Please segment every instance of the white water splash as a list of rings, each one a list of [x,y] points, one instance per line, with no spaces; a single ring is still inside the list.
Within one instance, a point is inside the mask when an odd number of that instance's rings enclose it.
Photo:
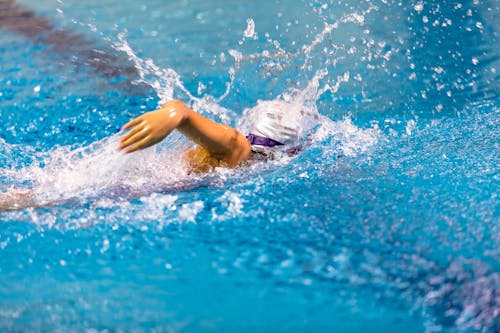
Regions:
[[[182,205],[179,212],[179,216],[183,221],[190,222],[195,222],[196,216],[201,212],[204,207],[204,203],[201,201],[196,201],[192,203],[187,203]]]
[[[62,147],[35,158],[42,161],[21,169],[4,169],[1,174],[16,178],[18,183],[30,182],[36,199],[40,203],[78,198],[83,199],[108,193],[112,197],[124,191],[137,194],[148,193],[153,189],[173,186],[180,181],[189,183],[186,166],[181,156],[183,150],[187,148],[186,140],[174,135],[170,137],[160,146],[168,146],[170,150],[157,153],[155,148],[127,155],[117,151],[118,134],[85,147],[73,150],[69,147]],[[349,72],[338,75],[336,79],[328,78],[328,66],[334,62],[329,60],[314,75],[302,89],[295,87],[286,90],[273,100],[257,100],[254,107],[245,109],[238,122],[238,127],[245,135],[248,131],[249,126],[262,111],[275,110],[287,115],[287,120],[299,125],[301,140],[298,144],[307,148],[308,144],[324,141],[327,137],[334,138],[335,150],[340,146],[344,154],[351,156],[365,152],[377,142],[378,132],[373,128],[364,130],[355,126],[350,118],[336,123],[319,114],[316,104],[319,98],[326,92],[336,93],[343,83],[348,82],[350,78]],[[206,114],[210,117],[215,116],[227,123],[234,122],[238,112],[222,107],[221,102],[228,96],[241,69],[241,63],[250,58],[235,49],[227,51],[234,59],[234,66],[229,67],[230,80],[226,85],[226,91],[219,97],[207,95],[200,98],[196,97],[185,87],[179,74],[172,68],[160,68],[150,59],[143,59],[138,56],[126,40],[126,31],[119,34],[114,46],[119,52],[124,52],[133,63],[140,76],[139,81],[150,85],[158,95],[160,105],[171,99],[180,98],[202,114]],[[351,22],[363,25],[363,15],[354,14],[332,24],[326,24],[323,30],[317,34],[311,43],[303,47],[300,54],[305,55],[303,67],[312,59],[312,53],[341,22]],[[244,38],[257,38],[254,21],[248,20]],[[179,214],[189,220],[199,212],[198,205],[181,211],[194,214]],[[298,57],[298,53],[289,53],[277,46],[280,51],[275,56],[291,59]],[[284,156],[278,163],[287,163],[291,158]],[[271,59],[273,55],[262,53],[264,58]],[[332,147],[323,147],[327,151]]]
[[[186,179],[187,171],[186,166],[178,150],[185,146],[178,136],[173,136],[170,140],[158,147],[144,150],[131,155],[126,155],[118,150],[118,144],[119,134],[82,148],[74,149],[62,147],[33,157],[39,162],[20,169],[0,169],[0,173],[13,179],[20,184],[29,182],[29,201],[35,206],[66,201],[72,199],[86,200],[93,197],[131,197],[156,189],[167,188]],[[156,150],[173,143],[180,146],[157,154]]]
[[[243,37],[246,38],[254,39],[254,40],[258,39],[258,36],[256,32],[255,31],[255,24],[254,20],[250,18],[251,19],[247,19],[247,27],[243,33]]]
[[[161,68],[155,65],[152,59],[143,59],[138,57],[126,40],[126,30],[118,35],[118,42],[114,43],[114,47],[119,51],[124,52],[133,63],[140,76],[140,81],[149,85],[155,90],[160,99],[159,104],[163,104],[169,100],[173,99],[175,94],[175,90],[179,89],[191,99],[194,98],[181,82],[179,74],[171,68]]]
[[[219,104],[229,93],[232,87],[235,76],[235,68],[231,67],[228,72],[231,80],[226,84],[226,90],[221,96],[217,97],[206,95],[201,98],[195,97],[183,84],[180,76],[173,68],[161,68],[154,63],[152,59],[143,59],[138,56],[126,40],[126,30],[118,35],[118,42],[114,42],[115,49],[127,54],[128,58],[132,61],[140,76],[139,82],[145,83],[153,88],[159,98],[158,107],[170,100],[175,99],[181,99],[199,112],[219,117],[223,122],[229,122],[234,116],[233,112],[223,107]],[[198,86],[203,85],[200,81]]]
[[[324,116],[322,124],[315,134],[314,138],[315,142],[320,142],[331,136],[336,144],[329,147],[324,147],[324,156],[329,155],[333,151],[340,150],[343,155],[353,157],[367,152],[379,142],[381,134],[377,127],[362,129],[353,124],[352,119],[346,118],[342,121],[332,121]]]

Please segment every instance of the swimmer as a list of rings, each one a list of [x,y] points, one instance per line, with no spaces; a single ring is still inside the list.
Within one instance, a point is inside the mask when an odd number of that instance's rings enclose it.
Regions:
[[[245,136],[235,129],[227,125],[215,122],[199,114],[180,101],[173,99],[157,110],[146,113],[132,120],[123,126],[122,130],[127,132],[120,139],[118,149],[128,154],[150,147],[160,142],[176,129],[198,145],[185,152],[183,157],[189,166],[190,171],[197,173],[207,172],[217,167],[235,168],[247,165],[251,160],[272,158],[273,153],[280,150],[290,154],[296,153],[298,149],[293,145],[298,142],[299,132],[299,127],[298,123],[285,118],[286,113],[279,110],[273,110],[271,106],[267,111],[259,114],[257,119],[251,124],[249,134]],[[64,199],[40,201],[37,197],[37,189],[24,189],[8,188],[0,192],[0,211],[17,210],[26,208],[47,207],[65,203]]]
[[[168,102],[158,110],[146,113],[128,122],[122,129],[128,131],[120,140],[119,148],[126,153],[131,153],[135,151],[149,147],[161,141],[176,129],[198,145],[184,154],[185,159],[193,171],[200,172],[205,172],[217,167],[225,167],[234,168],[242,165],[256,156],[267,156],[275,147],[288,148],[298,139],[298,129],[284,124],[283,114],[270,111],[260,114],[258,119],[251,126],[250,133],[246,136],[230,126],[214,122],[202,116],[177,99]]]

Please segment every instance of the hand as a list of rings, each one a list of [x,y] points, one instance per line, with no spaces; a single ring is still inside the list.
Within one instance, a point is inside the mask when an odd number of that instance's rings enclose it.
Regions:
[[[130,130],[120,139],[119,148],[127,153],[129,153],[149,147],[161,141],[183,122],[188,117],[189,109],[182,101],[168,101],[161,109],[146,113],[132,120],[123,126],[122,130]]]

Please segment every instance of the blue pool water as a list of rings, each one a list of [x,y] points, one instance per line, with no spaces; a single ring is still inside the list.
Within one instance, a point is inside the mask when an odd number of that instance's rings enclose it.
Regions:
[[[8,0],[0,0],[0,105],[0,185],[36,191],[33,205],[53,205],[0,212],[0,332],[34,331],[287,332],[500,332],[499,96],[499,1],[316,1],[203,1],[199,0],[165,1],[100,0],[18,1],[17,9],[32,13],[21,28],[5,16]],[[190,144],[176,133],[157,147],[126,157],[115,149],[120,127],[128,120],[172,98],[180,98],[206,116],[246,130],[248,118],[265,108],[285,108],[295,120],[304,110],[315,121],[303,121],[306,148],[301,154],[234,170],[220,169],[206,175],[190,176],[179,156]],[[28,28],[35,22],[42,30]]]

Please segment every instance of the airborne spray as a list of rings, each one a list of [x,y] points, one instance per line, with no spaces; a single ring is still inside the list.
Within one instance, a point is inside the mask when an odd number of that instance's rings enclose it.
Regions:
[[[321,50],[319,55],[313,52],[320,50],[331,32],[343,24],[363,24],[363,14],[354,13],[341,18],[334,23],[326,25],[312,40],[309,44],[303,45],[299,51],[288,52],[267,34],[262,34],[273,49],[257,53],[246,54],[234,49],[224,51],[234,59],[233,65],[228,68],[229,81],[223,94],[219,96],[204,95],[198,98],[184,86],[181,76],[172,67],[160,68],[152,60],[139,57],[126,40],[126,31],[119,34],[112,46],[117,52],[113,57],[127,58],[133,65],[132,73],[137,73],[138,78],[131,82],[135,85],[145,85],[153,88],[159,99],[158,106],[173,98],[178,98],[191,105],[194,109],[210,118],[235,125],[244,134],[248,133],[248,126],[262,111],[271,111],[286,115],[287,120],[301,125],[299,146],[306,148],[317,144],[326,156],[347,155],[353,156],[376,144],[380,135],[376,127],[364,130],[355,126],[349,118],[336,122],[318,112],[316,104],[324,93],[335,94],[343,83],[349,82],[350,76],[348,71],[329,76],[329,71],[335,71],[335,52]],[[33,159],[39,162],[20,169],[14,168],[0,170],[10,186],[30,189],[32,196],[30,204],[43,206],[47,203],[82,202],[101,197],[110,198],[131,198],[158,191],[163,192],[196,186],[200,176],[192,176],[181,158],[183,151],[191,145],[178,134],[174,133],[157,146],[131,155],[124,155],[116,150],[120,133],[87,146],[76,149],[65,147],[35,155]],[[232,91],[236,79],[256,64],[264,72],[271,70],[276,78],[289,76],[292,69],[297,68],[306,73],[311,73],[311,77],[304,76],[303,84],[299,81],[291,88],[286,88],[271,100],[255,100],[255,106],[244,110],[231,110],[221,105]],[[258,40],[260,35],[253,19],[248,19],[239,44],[243,48],[247,40]],[[273,165],[287,163],[291,157],[281,156]],[[260,164],[255,172],[269,168],[264,164]],[[334,146],[322,145],[327,139],[334,142]],[[227,170],[215,170],[220,173],[227,177]],[[321,58],[323,63],[316,63]]]

